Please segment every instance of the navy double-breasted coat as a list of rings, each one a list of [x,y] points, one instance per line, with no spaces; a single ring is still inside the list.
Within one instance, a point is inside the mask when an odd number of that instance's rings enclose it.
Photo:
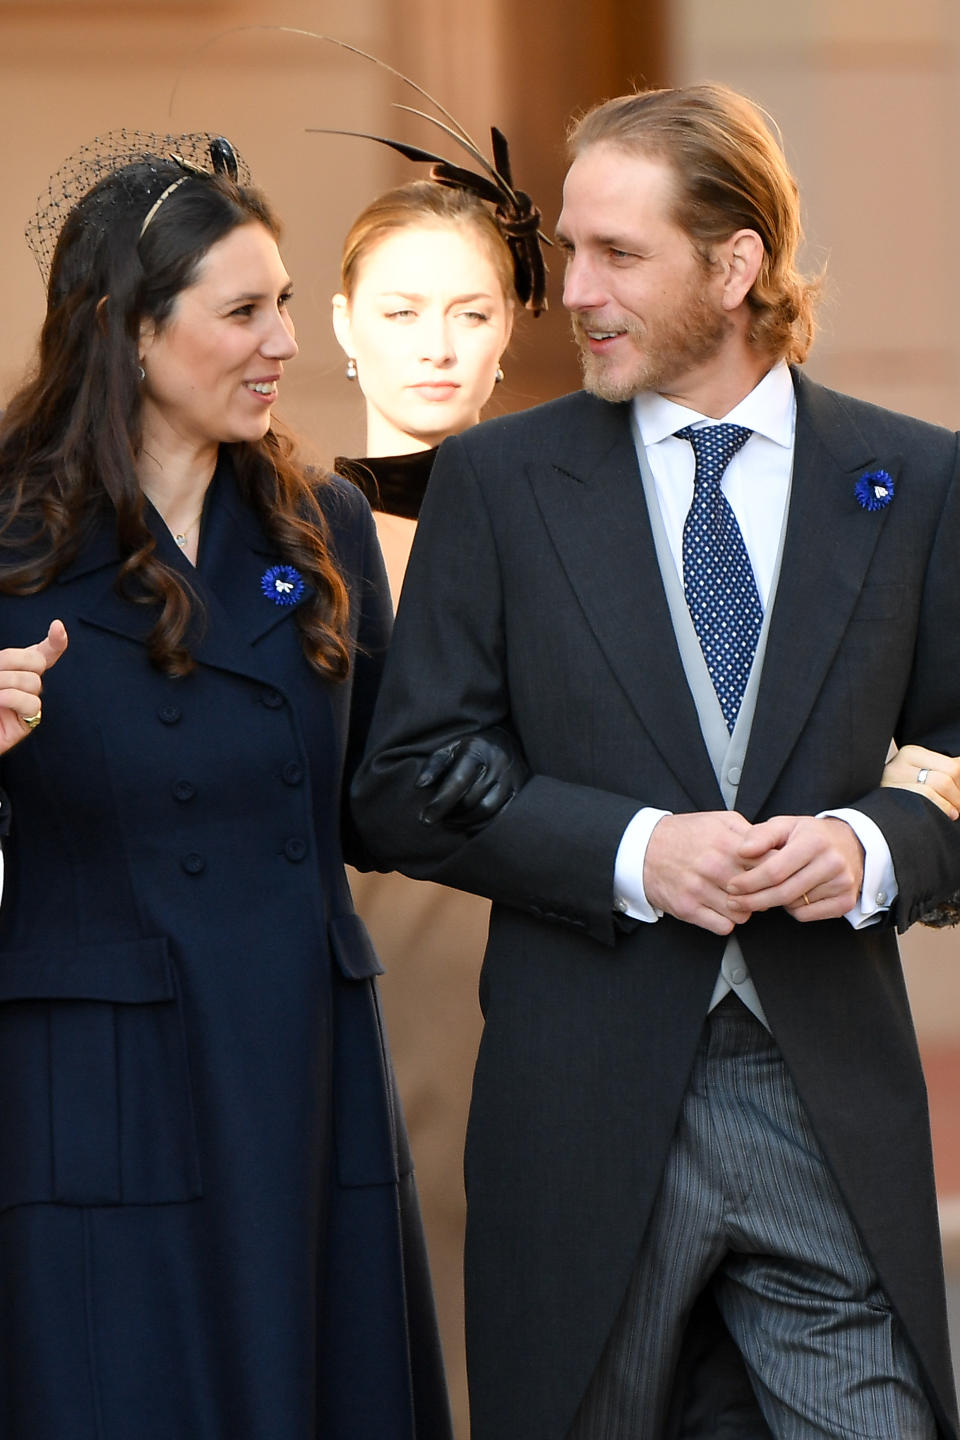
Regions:
[[[0,599],[2,644],[28,645],[59,615],[70,634],[69,650],[44,681],[44,723],[2,762],[13,813],[0,922],[0,1434],[11,1440],[435,1440],[449,1435],[432,1304],[409,1164],[373,987],[379,966],[351,903],[343,871],[340,796],[362,748],[390,623],[387,593],[370,512],[354,487],[333,479],[321,489],[337,558],[350,586],[355,663],[347,683],[328,684],[304,660],[294,609],[264,595],[260,579],[279,557],[239,493],[224,455],[208,495],[195,573],[158,523],[159,553],[188,573],[205,607],[191,675],[171,680],[150,665],[144,641],[154,616],[116,594],[117,549],[108,518],[60,578],[37,596]]]

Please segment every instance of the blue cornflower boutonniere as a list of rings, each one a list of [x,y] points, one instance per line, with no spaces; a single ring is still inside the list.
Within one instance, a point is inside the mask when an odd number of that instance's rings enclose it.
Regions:
[[[867,511],[876,511],[885,508],[894,498],[895,489],[893,479],[886,470],[881,469],[864,474],[855,484],[855,495],[860,506]]]
[[[303,596],[305,588],[303,578],[293,566],[282,564],[269,567],[264,573],[260,581],[263,594],[280,606],[294,606]]]

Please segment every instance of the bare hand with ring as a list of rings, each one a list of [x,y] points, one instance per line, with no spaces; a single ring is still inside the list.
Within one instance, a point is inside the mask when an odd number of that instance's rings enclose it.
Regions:
[[[42,717],[42,676],[61,656],[67,648],[68,640],[66,629],[58,618],[51,622],[45,639],[24,648],[11,648],[0,650],[0,754],[7,752],[40,724]]]
[[[951,757],[918,745],[906,744],[886,763],[881,781],[881,786],[914,790],[939,807],[952,821],[960,817],[960,757]]]

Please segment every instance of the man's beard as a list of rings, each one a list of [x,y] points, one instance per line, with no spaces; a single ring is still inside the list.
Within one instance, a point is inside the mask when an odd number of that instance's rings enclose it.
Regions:
[[[670,315],[649,327],[629,316],[617,320],[616,330],[623,329],[634,346],[634,363],[625,368],[622,360],[616,364],[591,351],[585,332],[590,328],[600,332],[611,329],[610,322],[591,322],[589,312],[571,315],[571,323],[578,348],[584,388],[599,398],[616,403],[623,402],[644,391],[667,393],[685,376],[709,361],[719,352],[732,326],[730,317],[712,307],[701,289],[690,287]]]

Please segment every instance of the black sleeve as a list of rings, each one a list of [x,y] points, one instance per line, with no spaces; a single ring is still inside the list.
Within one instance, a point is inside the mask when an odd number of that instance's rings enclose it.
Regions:
[[[422,761],[440,745],[494,725],[513,728],[505,648],[505,618],[497,538],[475,469],[460,440],[445,441],[435,464],[406,575],[392,644],[366,755],[353,788],[354,816],[380,864],[477,893],[536,915],[587,930],[605,944],[614,942],[613,875],[617,847],[626,825],[639,808],[636,799],[535,773],[502,813],[475,836],[419,821],[425,795],[414,786]]]

